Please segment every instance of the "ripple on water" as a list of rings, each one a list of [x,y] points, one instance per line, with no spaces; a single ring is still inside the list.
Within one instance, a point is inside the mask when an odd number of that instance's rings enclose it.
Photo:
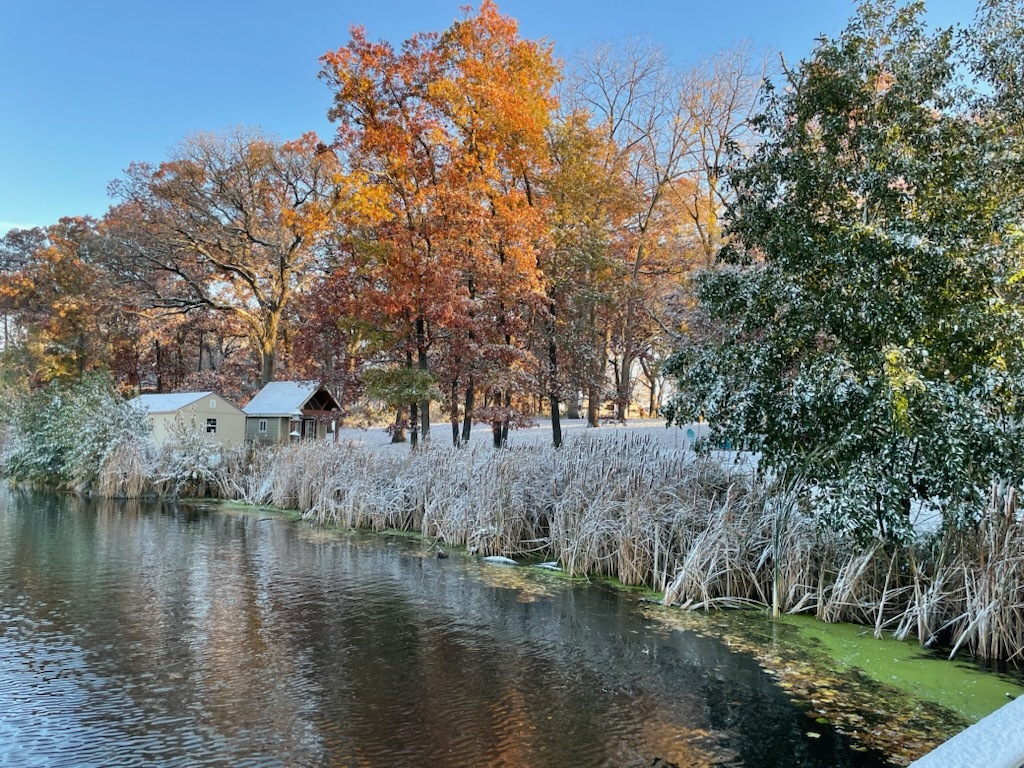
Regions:
[[[415,542],[320,535],[304,539],[295,523],[216,515],[75,505],[71,500],[18,501],[0,493],[0,764],[10,768],[178,766],[514,766],[649,766],[656,756],[687,766],[711,765],[876,766],[882,763],[837,745],[835,754],[814,757],[802,739],[805,720],[752,661],[734,657],[718,641],[650,629],[623,597],[521,572],[497,574],[469,560],[425,558]]]

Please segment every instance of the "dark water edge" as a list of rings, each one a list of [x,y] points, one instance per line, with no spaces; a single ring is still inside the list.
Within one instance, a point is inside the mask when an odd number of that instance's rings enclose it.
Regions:
[[[630,597],[605,588],[575,586],[545,574],[528,575],[462,558],[439,560],[417,542],[397,537],[325,534],[298,522],[231,514],[180,504],[85,501],[45,494],[4,491],[0,496],[0,766],[650,766],[656,757],[685,766],[887,766],[880,754],[853,750],[849,738],[808,718],[756,662],[714,638],[667,628],[645,618]]]

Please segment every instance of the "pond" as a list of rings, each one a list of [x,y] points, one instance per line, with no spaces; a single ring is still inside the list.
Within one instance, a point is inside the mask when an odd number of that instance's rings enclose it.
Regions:
[[[0,492],[0,764],[7,766],[553,766],[881,766],[886,759],[809,716],[748,653],[736,653],[721,638],[661,624],[638,606],[636,595],[601,586],[576,584],[544,571],[493,566],[461,555],[439,560],[432,548],[413,538],[383,535],[331,534],[279,516],[181,504],[94,502],[11,490]]]

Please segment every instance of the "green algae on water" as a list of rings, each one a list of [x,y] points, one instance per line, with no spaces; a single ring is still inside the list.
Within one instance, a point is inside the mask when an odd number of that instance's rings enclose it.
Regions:
[[[1022,689],[1013,680],[972,667],[931,657],[912,643],[874,639],[871,629],[850,625],[827,625],[811,617],[787,617],[781,621],[772,621],[765,611],[723,611],[699,612],[647,606],[644,613],[664,626],[718,638],[734,652],[751,655],[808,717],[808,723],[827,724],[864,746],[886,754],[895,765],[907,765],[1004,703]]]
[[[847,624],[828,624],[806,615],[784,616],[780,622],[797,629],[801,637],[819,646],[843,669],[856,669],[873,680],[906,691],[916,697],[948,708],[974,722],[989,714],[1024,692],[1021,682],[1008,675],[980,669],[969,661],[947,659],[921,648],[916,640],[899,641],[888,635],[876,640],[872,628]]]

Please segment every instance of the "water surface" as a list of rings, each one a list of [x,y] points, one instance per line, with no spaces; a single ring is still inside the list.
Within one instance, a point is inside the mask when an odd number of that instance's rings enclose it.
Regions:
[[[587,766],[705,766],[885,766],[878,754],[853,750],[847,738],[801,713],[756,662],[716,639],[654,625],[638,611],[634,597],[595,586],[576,586],[545,573],[503,568],[456,556],[440,561],[427,546],[402,537],[325,534],[299,522],[181,505],[81,501],[49,495],[4,491],[0,493],[0,766],[36,766]]]

